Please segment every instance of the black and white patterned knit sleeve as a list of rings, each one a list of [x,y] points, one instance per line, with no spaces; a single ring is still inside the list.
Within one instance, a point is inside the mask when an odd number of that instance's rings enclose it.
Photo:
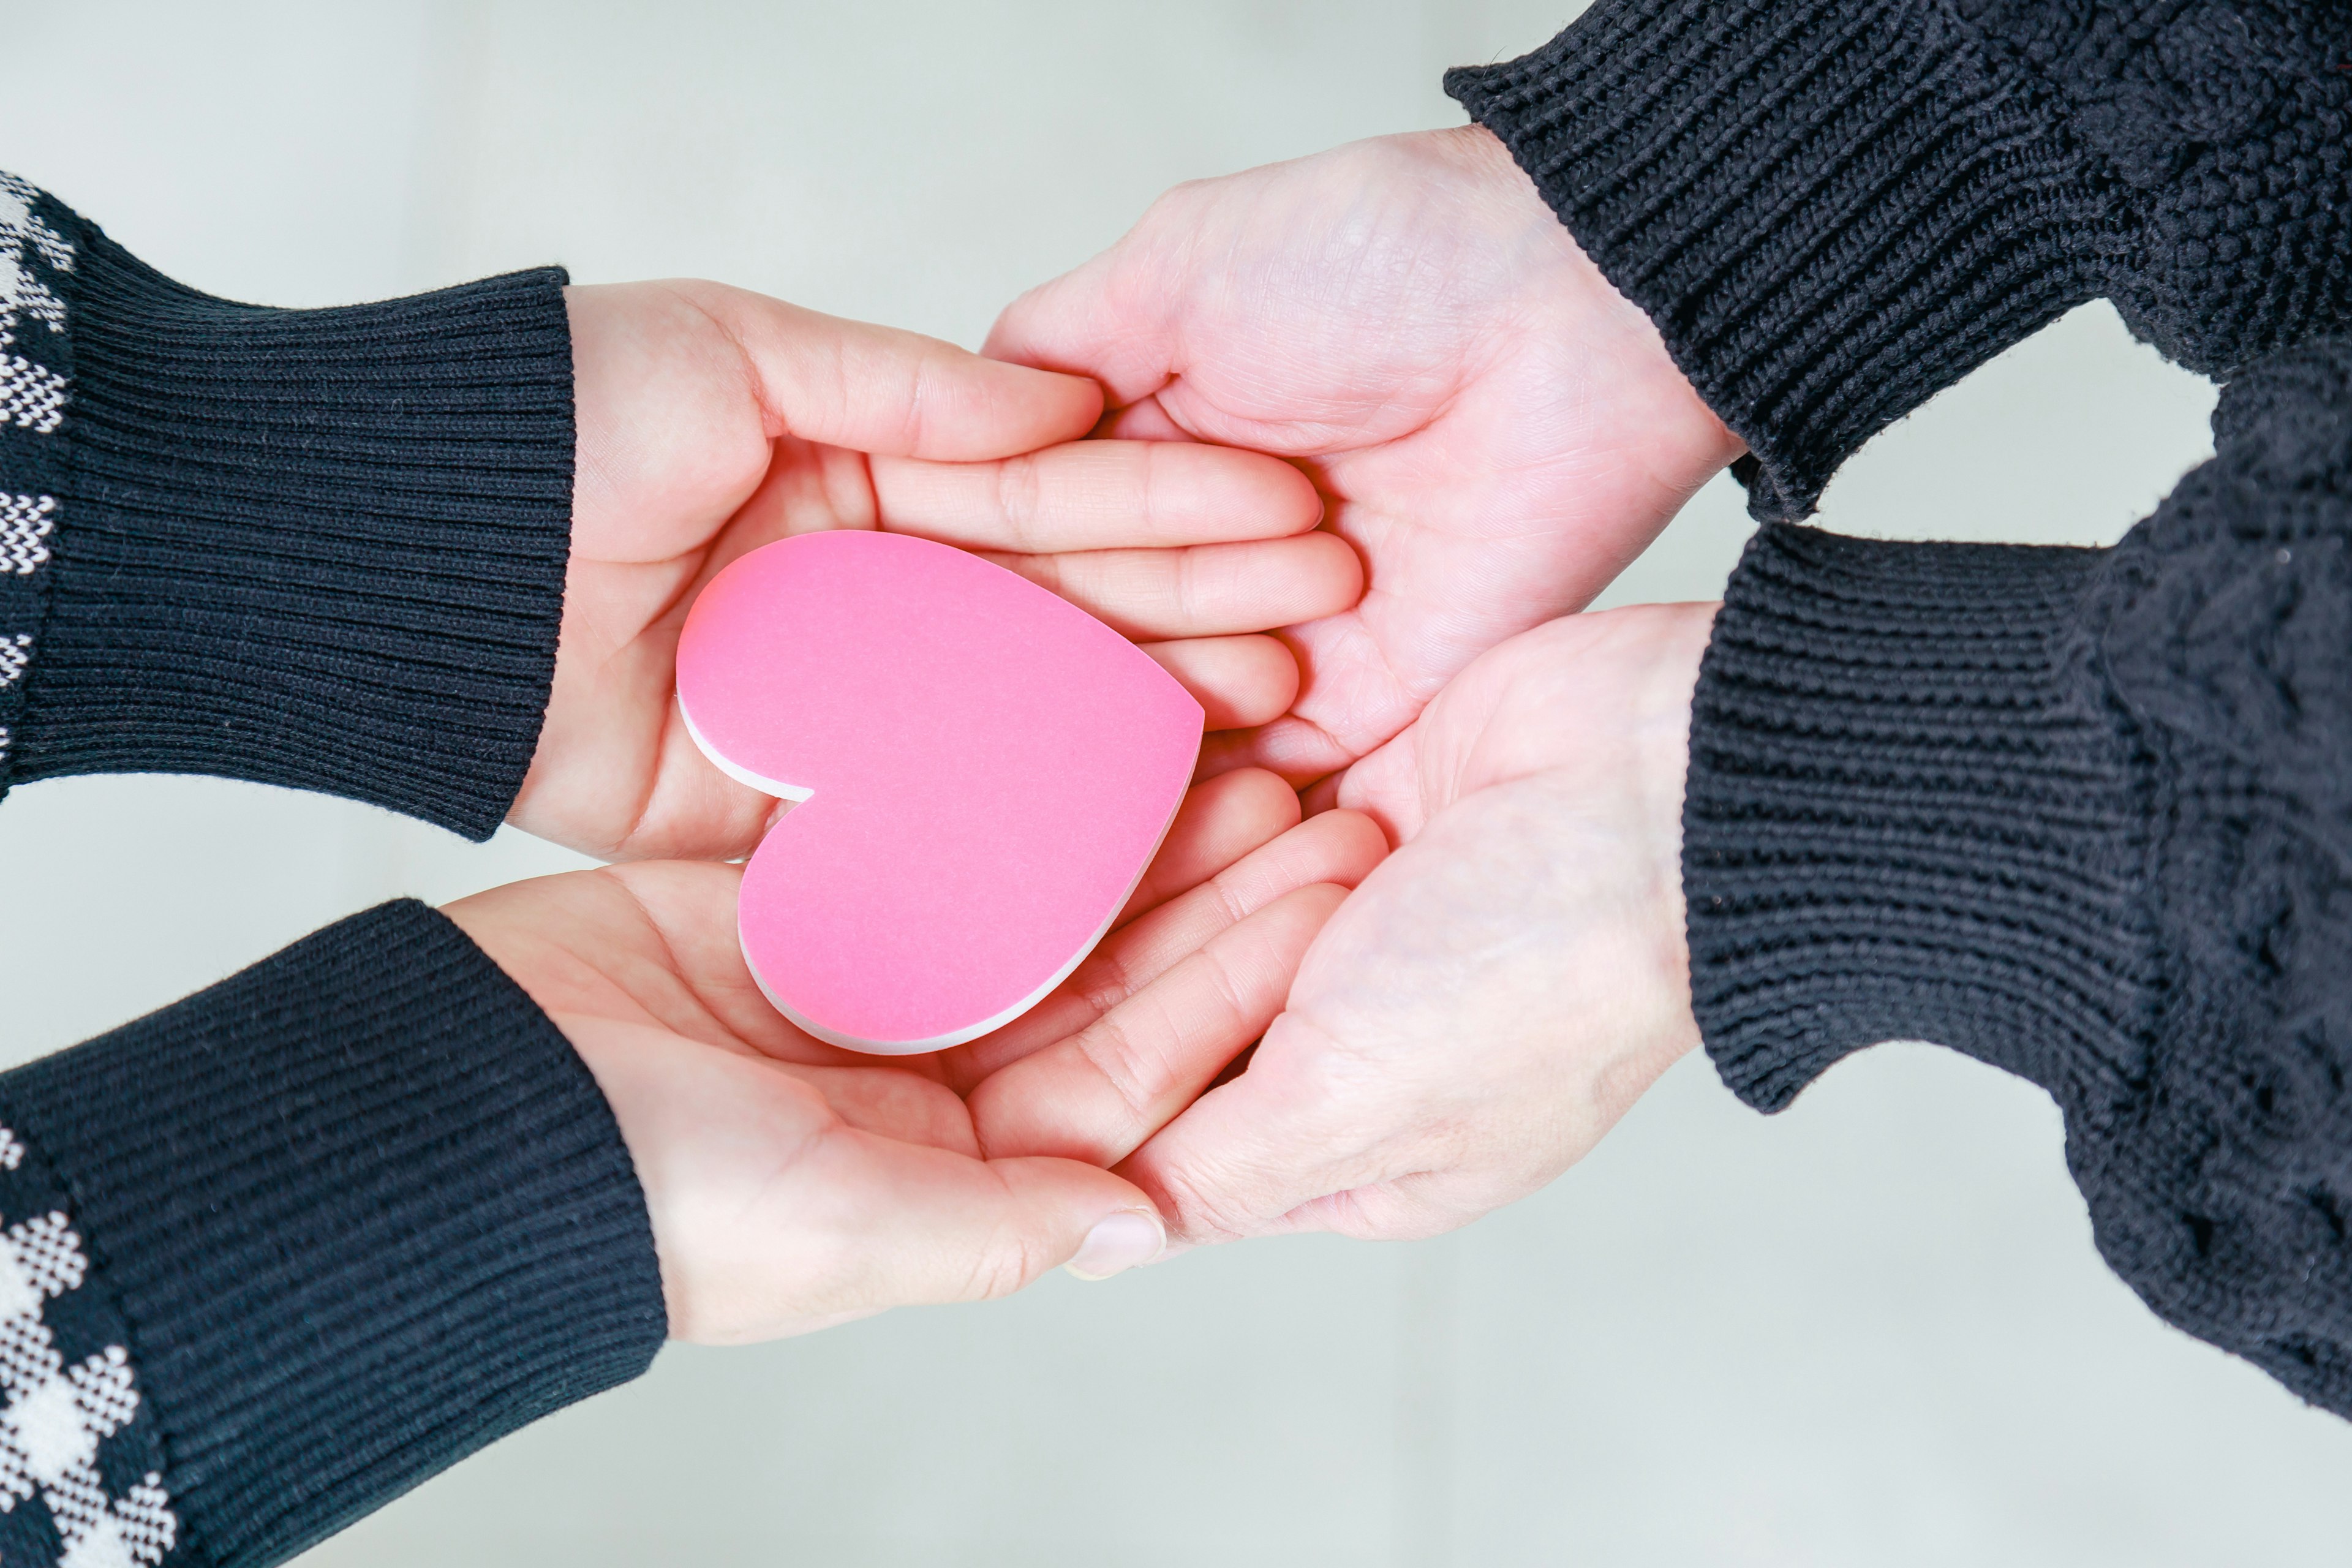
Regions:
[[[594,1079],[539,1008],[450,922],[419,904],[397,903],[352,918],[172,1008],[0,1079],[0,1563],[11,1568],[253,1568],[283,1561],[507,1432],[643,1371],[665,1339],[667,1319],[650,1225],[629,1155]]]
[[[347,921],[199,995],[83,1046],[0,1077],[0,1563],[80,1568],[240,1568],[279,1562],[508,1431],[645,1369],[667,1331],[657,1261],[633,1163],[594,1081],[545,1015],[453,925],[423,906],[401,902]],[[95,771],[194,771],[348,795],[484,837],[502,819],[534,751],[561,616],[572,477],[571,354],[559,273],[527,274],[382,306],[277,311],[210,300],[152,273],[49,196],[0,175],[0,784]]]
[[[37,191],[0,172],[0,769],[12,751],[26,689],[26,672],[44,619],[52,537],[68,465],[61,431],[72,365],[65,305],[57,287],[73,268],[74,249],[52,223]]]
[[[1779,522],[1761,529],[1729,585],[1696,700],[1684,829],[1694,1008],[1719,1073],[1751,1105],[1775,1110],[1844,1055],[1886,1038],[1932,1039],[2047,1088],[2065,1114],[2068,1157],[2105,1258],[2155,1310],[2179,1327],[2255,1362],[2306,1400],[2352,1417],[2352,339],[2286,352],[2228,384],[2216,417],[2217,455],[2115,549],[2091,550],[1864,542]]]
[[[1605,276],[1651,316],[1693,384],[1751,451],[1738,468],[1759,520],[1803,518],[1843,459],[1885,426],[2074,306],[2105,295],[2137,332],[2190,370],[2219,376],[2315,337],[2352,331],[2352,10],[2333,0],[1601,0],[1557,39],[1524,60],[1450,73],[1448,89],[1504,142]]]
[[[101,772],[194,772],[342,795],[485,837],[502,821],[534,753],[552,672],[568,557],[574,437],[570,339],[560,271],[533,271],[384,304],[305,311],[235,305],[181,287],[141,264],[93,226],[23,181],[0,174],[0,783]]]

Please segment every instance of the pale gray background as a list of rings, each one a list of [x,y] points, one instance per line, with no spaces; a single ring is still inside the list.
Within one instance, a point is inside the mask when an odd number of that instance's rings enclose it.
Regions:
[[[1100,1287],[1054,1278],[1023,1299],[982,1309],[916,1311],[760,1351],[667,1352],[650,1378],[512,1438],[317,1552],[314,1563],[1307,1564],[2335,1564],[2352,1553],[2352,1426],[2304,1410],[2260,1375],[2160,1326],[2101,1268],[2062,1163],[2058,1118],[2036,1092],[1946,1054],[1913,1046],[1870,1052],[1770,1122],[1738,1108],[1698,1060],[1677,1068],[1600,1152],[1543,1195],[1444,1241],[1386,1247],[1311,1238],[1223,1250]],[[221,294],[290,305],[373,298],[554,259],[585,280],[699,273],[976,343],[1003,300],[1108,244],[1164,185],[1386,132],[1459,122],[1435,86],[1441,68],[1534,47],[1577,7],[1569,0],[865,0],[850,3],[361,5],[1,3],[0,163],[56,190],[166,271]],[[49,1050],[196,988],[321,922],[402,891],[440,899],[572,861],[513,835],[480,848],[358,806],[216,782],[131,777],[27,787],[0,809],[0,977],[12,1052]],[[1875,444],[1837,483],[1824,521],[1851,531],[2049,542],[2110,541],[2206,451],[2210,387],[2163,364],[2095,306],[2021,348]],[[1735,494],[1719,484],[1630,574],[1616,598],[1712,595],[1746,531]]]

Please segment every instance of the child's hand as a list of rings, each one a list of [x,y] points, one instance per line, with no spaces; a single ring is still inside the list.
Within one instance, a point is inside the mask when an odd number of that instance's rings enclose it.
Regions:
[[[1092,382],[993,363],[913,334],[839,321],[712,283],[675,283],[570,289],[579,429],[572,554],[558,665],[540,746],[510,818],[528,831],[605,858],[744,856],[757,845],[777,805],[709,765],[684,731],[674,702],[673,650],[698,587],[734,557],[779,537],[823,529],[885,527],[989,552],[1145,644],[1204,704],[1212,731],[1264,723],[1291,705],[1299,674],[1286,646],[1257,632],[1352,605],[1363,581],[1356,555],[1336,536],[1316,531],[1321,501],[1305,476],[1274,458],[1202,446],[1097,441],[1023,454],[1086,436],[1101,410]]]
[[[545,1007],[578,1049],[609,1098],[644,1185],[658,1247],[673,1337],[705,1342],[743,1342],[803,1332],[898,1305],[1001,1296],[1062,1263],[1096,1277],[1150,1260],[1165,1235],[1150,1198],[1107,1170],[1198,1095],[1280,1010],[1299,957],[1341,898],[1386,851],[1369,817],[1335,811],[1299,826],[1297,796],[1273,775],[1249,771],[1196,786],[1118,928],[1058,993],[999,1035],[929,1058],[854,1057],[805,1037],[764,1001],[740,959],[732,921],[740,868],[712,863],[636,864],[518,884],[459,901],[446,911]]]

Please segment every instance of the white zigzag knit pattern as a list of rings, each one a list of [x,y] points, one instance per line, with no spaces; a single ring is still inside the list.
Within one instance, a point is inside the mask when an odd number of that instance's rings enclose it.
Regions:
[[[16,343],[16,329],[26,317],[46,324],[53,333],[64,331],[66,308],[55,293],[31,275],[24,262],[28,246],[56,271],[72,271],[75,251],[65,239],[33,213],[34,189],[14,176],[0,173],[0,352]],[[0,353],[0,425],[12,424],[44,434],[53,432],[61,421],[67,389],[65,379],[19,355]]]
[[[28,575],[50,558],[47,542],[53,530],[57,504],[53,497],[0,494],[0,573]]]
[[[73,247],[31,211],[38,192],[14,175],[0,173],[0,258],[5,258],[5,269],[0,269],[0,315],[28,315],[47,324],[54,332],[63,331],[65,310],[56,295],[26,273],[22,264],[25,247],[30,245],[54,271],[72,271],[75,260]]]
[[[11,424],[42,434],[53,433],[62,422],[68,385],[64,378],[17,355],[0,354],[0,425]],[[0,350],[5,350],[13,341],[13,334],[0,330]]]
[[[0,1239],[0,1385],[8,1402],[0,1415],[0,1513],[39,1493],[64,1546],[56,1568],[153,1568],[173,1550],[180,1528],[159,1474],[150,1473],[119,1498],[110,1497],[97,1463],[100,1445],[132,1419],[141,1401],[125,1347],[112,1346],[68,1368],[44,1317],[47,1301],[79,1288],[89,1273],[87,1260],[65,1215],[54,1214],[11,1226]],[[9,1130],[0,1129],[0,1167],[14,1169],[24,1158],[25,1147]]]

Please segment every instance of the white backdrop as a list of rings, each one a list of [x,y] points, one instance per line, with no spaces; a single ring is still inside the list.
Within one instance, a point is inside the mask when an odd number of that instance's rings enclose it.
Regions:
[[[2255,1373],[2161,1327],[2101,1268],[2062,1163],[2057,1115],[2034,1091],[1942,1052],[1896,1046],[1843,1065],[1783,1118],[1752,1116],[1696,1060],[1677,1068],[1600,1152],[1543,1195],[1445,1240],[1387,1247],[1309,1238],[1221,1250],[1098,1287],[1061,1279],[986,1309],[912,1312],[752,1352],[667,1352],[651,1377],[504,1443],[318,1551],[312,1563],[1284,1564],[2162,1565],[2343,1562],[2352,1514],[2352,1427],[2305,1410]],[[1442,67],[1531,48],[1576,9],[1570,0],[784,0],[654,4],[0,4],[0,163],[52,188],[166,271],[221,294],[288,305],[347,301],[558,259],[583,280],[699,273],[975,343],[1003,300],[1108,244],[1163,185],[1381,132],[1459,121],[1435,86]],[[361,807],[215,782],[129,777],[29,786],[0,810],[0,981],[14,1057],[56,1048],[211,981],[323,921],[402,891],[438,899],[573,862],[513,834],[480,848]],[[2094,306],[2015,352],[1874,444],[1832,490],[1825,523],[1874,533],[2088,542],[2113,539],[2204,453],[2210,388],[2162,364]],[[1718,484],[1630,573],[1612,599],[1712,595],[1746,533],[1736,493]]]

